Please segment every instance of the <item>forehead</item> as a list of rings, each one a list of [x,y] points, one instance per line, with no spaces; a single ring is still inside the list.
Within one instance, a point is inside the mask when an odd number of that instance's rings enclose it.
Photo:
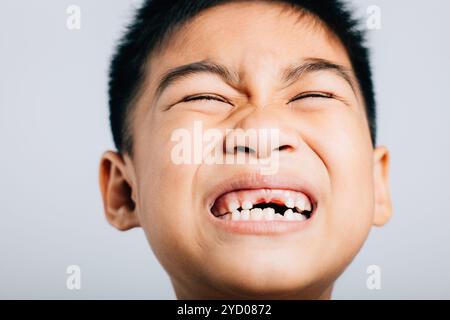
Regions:
[[[208,59],[218,61],[243,75],[249,72],[255,73],[256,71],[267,72],[278,70],[290,64],[295,64],[302,60],[310,58],[321,58],[351,68],[351,64],[344,48],[340,42],[321,22],[299,10],[282,3],[271,3],[263,1],[243,1],[222,4],[203,11],[174,32],[162,48],[150,60],[151,74],[156,75],[163,73],[167,69],[195,61]]]

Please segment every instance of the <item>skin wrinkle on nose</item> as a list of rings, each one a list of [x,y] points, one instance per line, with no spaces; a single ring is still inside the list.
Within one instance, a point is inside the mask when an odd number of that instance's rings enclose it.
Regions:
[[[273,87],[272,83],[276,83],[277,79],[277,68],[278,64],[276,62],[275,54],[270,52],[263,55],[256,53],[252,54],[248,54],[242,64],[239,74],[242,86],[244,87],[249,99],[249,103],[254,106],[265,108],[265,106],[269,103],[270,99],[273,95]]]

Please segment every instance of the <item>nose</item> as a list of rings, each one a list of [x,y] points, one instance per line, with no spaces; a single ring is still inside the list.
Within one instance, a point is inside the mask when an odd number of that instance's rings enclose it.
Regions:
[[[282,153],[291,153],[297,151],[299,144],[299,139],[298,135],[293,128],[288,125],[280,116],[267,109],[257,109],[247,115],[237,123],[236,127],[227,134],[225,138],[225,144],[224,149],[227,154],[236,154],[241,153],[261,159],[272,157],[275,152]]]

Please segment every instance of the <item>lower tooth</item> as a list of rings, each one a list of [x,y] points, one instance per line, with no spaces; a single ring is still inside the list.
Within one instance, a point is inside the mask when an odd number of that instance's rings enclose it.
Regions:
[[[275,216],[275,212],[273,208],[266,208],[262,211],[263,217],[263,219],[269,221],[274,220]]]
[[[289,209],[285,211],[284,215],[285,219],[290,221],[295,220],[295,215],[293,211],[294,210]]]
[[[282,215],[278,213],[277,212],[274,216],[274,220],[284,220],[284,219],[283,215]]]
[[[289,209],[285,211],[284,215],[275,212],[274,208],[266,208],[263,210],[259,208],[256,208],[251,210],[243,210],[241,211],[235,210],[230,214],[226,214],[219,217],[219,218],[224,220],[241,221],[246,221],[250,220],[255,221],[263,220],[268,221],[277,220],[286,221],[304,221],[308,218],[304,215],[299,213],[293,212],[293,210]]]
[[[263,218],[262,209],[258,208],[257,208],[250,210],[250,220],[256,220],[254,221],[261,220]]]
[[[250,218],[250,210],[242,210],[240,214],[240,220],[249,220]]]
[[[231,220],[234,221],[239,221],[240,219],[241,212],[240,214],[239,211],[236,210],[232,212],[231,216]]]

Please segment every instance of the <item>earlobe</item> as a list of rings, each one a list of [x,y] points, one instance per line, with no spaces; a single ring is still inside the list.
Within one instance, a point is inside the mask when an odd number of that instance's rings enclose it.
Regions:
[[[374,151],[373,174],[374,172],[374,194],[375,206],[374,219],[373,224],[376,226],[382,226],[386,224],[389,220],[392,215],[392,204],[390,192],[389,187],[389,152],[386,147],[377,147]]]
[[[139,220],[137,215],[135,202],[132,195],[133,189],[132,184],[126,172],[126,164],[121,154],[115,152],[109,151],[102,155],[100,164],[99,177],[100,188],[102,195],[105,215],[109,223],[119,230],[123,231],[140,226]]]

